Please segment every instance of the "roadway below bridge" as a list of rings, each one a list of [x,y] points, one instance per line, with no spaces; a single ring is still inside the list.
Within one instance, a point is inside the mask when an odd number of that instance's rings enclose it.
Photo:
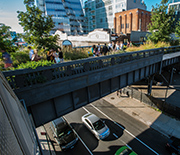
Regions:
[[[155,130],[145,123],[129,114],[122,109],[126,109],[126,110],[135,108],[135,105],[133,107],[133,99],[128,100],[127,96],[124,95],[120,98],[114,93],[107,96],[84,107],[70,113],[64,116],[67,120],[72,126],[76,132],[79,138],[79,141],[72,150],[69,150],[65,152],[61,152],[60,148],[54,142],[55,150],[56,154],[78,154],[83,155],[88,154],[101,155],[111,155],[115,153],[119,148],[125,145],[133,149],[138,155],[142,155],[147,154],[145,155],[161,154],[165,155],[169,153],[165,150],[165,145],[168,139],[168,138],[161,133]],[[95,137],[83,124],[81,120],[82,116],[88,112],[93,113],[105,121],[111,132],[110,136],[103,140],[98,141]],[[51,140],[55,142],[55,140],[54,140],[48,122],[45,126],[51,138]],[[148,106],[143,105],[139,106],[136,105],[136,108],[140,108],[145,110]],[[131,108],[130,104],[124,105],[127,101],[131,101]],[[111,99],[111,102],[107,101]]]

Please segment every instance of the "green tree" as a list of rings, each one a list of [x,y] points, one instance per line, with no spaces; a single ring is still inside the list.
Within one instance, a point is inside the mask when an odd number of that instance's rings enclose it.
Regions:
[[[0,48],[2,48],[9,52],[11,52],[13,41],[11,41],[11,36],[10,34],[11,30],[10,32],[11,27],[4,25],[6,24],[0,23]]]
[[[180,21],[178,21],[177,24],[175,31],[176,36],[179,37],[179,41],[180,39]]]
[[[148,39],[154,43],[157,43],[158,41],[165,42],[169,42],[171,39],[170,34],[173,33],[174,29],[172,28],[174,24],[174,13],[173,9],[169,9],[168,11],[168,3],[167,5],[166,1],[162,1],[160,5],[157,5],[157,3],[155,8],[153,5],[153,11],[151,13],[151,22],[148,26],[148,30],[149,29],[151,33],[148,37]]]
[[[26,12],[18,11],[18,16],[20,23],[19,23],[23,28],[25,33],[24,37],[25,41],[31,44],[35,44],[37,47],[42,48],[48,47],[56,44],[57,40],[57,36],[50,36],[50,31],[54,28],[54,24],[52,19],[51,16],[45,16],[44,14],[39,8],[32,4],[33,1],[31,0],[24,0],[24,3],[26,7]]]

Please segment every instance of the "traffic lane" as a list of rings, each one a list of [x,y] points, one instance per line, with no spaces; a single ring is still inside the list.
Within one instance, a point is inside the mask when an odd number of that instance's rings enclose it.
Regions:
[[[135,136],[148,146],[160,154],[168,154],[168,153],[165,148],[165,145],[167,141],[167,137],[164,136],[158,132],[153,129],[149,128],[148,126],[137,120],[133,118],[117,108],[102,99],[94,102],[93,101],[93,105],[95,105],[95,106],[106,114],[116,122],[120,123],[119,124],[124,126],[126,130],[133,134]],[[134,141],[138,141],[135,138],[128,143],[129,145],[133,144],[133,146],[137,149],[135,150],[139,150],[138,144],[134,145]],[[90,104],[86,106],[87,109],[92,110],[93,110],[92,112],[99,114],[91,105],[92,104]],[[100,116],[103,118],[107,118],[105,116],[101,114]],[[143,145],[147,148],[144,144],[140,143]]]
[[[125,146],[127,144],[136,152],[141,155],[141,154],[143,155],[145,151],[147,155],[155,154],[159,154],[147,145],[142,142],[137,141],[139,140],[135,140],[134,141],[135,137],[132,137],[131,132],[130,134],[124,131],[127,129],[125,128],[120,124],[112,121],[110,117],[110,119],[106,119],[106,117],[101,113],[95,109],[89,107],[91,106],[88,106],[88,107],[85,108],[89,108],[88,111],[92,113],[93,113],[99,117],[103,120],[105,120],[107,125],[110,128],[111,132],[111,136],[112,134],[114,137],[115,138],[119,140],[116,144],[118,144],[121,142],[119,141],[124,142]],[[123,135],[122,139],[121,136],[115,136],[114,135],[118,135],[119,132],[122,132],[123,130]],[[106,140],[107,141],[109,140],[109,136]],[[112,140],[111,137],[110,140]],[[130,142],[132,143],[129,143]]]
[[[104,118],[93,108],[90,108],[90,110],[88,110],[85,108],[84,107],[85,110],[82,109],[78,111],[78,114],[74,113],[74,112],[65,116],[68,121],[70,122],[73,127],[78,133],[78,135],[82,138],[84,142],[94,155],[95,154],[102,154],[106,155],[113,154],[121,147],[125,145],[134,139],[133,137],[128,134],[123,132],[125,131],[112,121],[108,119]],[[110,136],[103,140],[99,141],[98,141],[92,133],[81,123],[74,123],[75,119],[74,121],[75,116],[77,120],[77,115],[79,115],[79,119],[77,122],[81,121],[81,116],[88,112],[90,112],[95,114],[104,120],[110,129],[111,133]],[[140,154],[144,155],[144,153],[145,151],[147,155],[155,154],[153,152],[146,147],[142,148],[142,144],[137,141],[134,141],[132,144],[133,147],[135,145],[138,149],[138,151],[134,150],[135,151],[139,154],[142,155]]]
[[[83,155],[88,154],[86,155],[90,154],[88,151],[81,142],[79,139],[78,141],[72,149],[67,149],[69,150],[63,151],[61,150],[60,147],[53,136],[53,133],[50,126],[50,123],[48,123],[44,125],[45,128],[48,134],[54,149],[57,155],[76,155],[78,154]],[[79,151],[80,150],[82,151]]]
[[[94,154],[110,155],[114,154],[117,150],[118,149],[122,146],[126,145],[126,144],[118,139],[111,133],[109,137],[108,137],[104,140],[97,140],[92,132],[87,129],[85,125],[84,126],[81,120],[81,117],[88,112],[83,109],[79,109],[79,110],[69,114],[65,115],[65,117],[69,123],[70,123],[81,138],[83,141],[91,151]],[[123,129],[121,132],[120,129],[116,126],[111,130],[118,130],[117,135],[122,135],[123,133]],[[76,123],[77,122],[79,123]]]

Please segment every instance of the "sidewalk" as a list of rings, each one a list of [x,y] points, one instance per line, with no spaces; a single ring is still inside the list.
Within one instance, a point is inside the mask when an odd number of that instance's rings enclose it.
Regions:
[[[125,94],[124,96],[122,93],[122,97],[118,97],[116,92],[113,93],[103,98],[103,99],[117,107],[124,112],[138,120],[142,122],[165,135],[166,136],[171,137],[169,136],[174,136],[180,138],[180,121],[178,121],[175,119],[163,114],[160,112],[155,110],[146,104],[143,103],[135,99],[127,98]]]
[[[41,126],[37,128],[36,127],[36,131],[40,142],[43,154],[44,155],[56,155],[55,151],[54,150],[52,145],[48,139],[47,141],[47,138],[45,134],[40,134],[42,133],[46,133],[43,126]]]

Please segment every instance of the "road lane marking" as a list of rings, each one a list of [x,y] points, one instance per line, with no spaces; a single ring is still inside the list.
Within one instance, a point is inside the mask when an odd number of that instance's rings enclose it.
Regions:
[[[130,135],[137,140],[146,147],[153,152],[158,155],[160,155],[158,153],[146,144],[139,139],[127,130],[116,122],[104,113],[102,111],[96,107],[91,103],[90,104],[91,106],[95,108],[95,109],[101,113],[106,117],[117,125],[126,132]]]
[[[85,107],[81,107],[88,113],[90,113]]]
[[[114,133],[113,134],[118,140],[119,137]]]
[[[88,151],[91,155],[93,155],[93,154],[87,146],[80,137],[77,133],[72,127],[65,117],[64,116],[65,119],[71,127],[75,133],[78,137],[79,139]]]
[[[127,143],[126,145],[131,151],[132,149]]]

